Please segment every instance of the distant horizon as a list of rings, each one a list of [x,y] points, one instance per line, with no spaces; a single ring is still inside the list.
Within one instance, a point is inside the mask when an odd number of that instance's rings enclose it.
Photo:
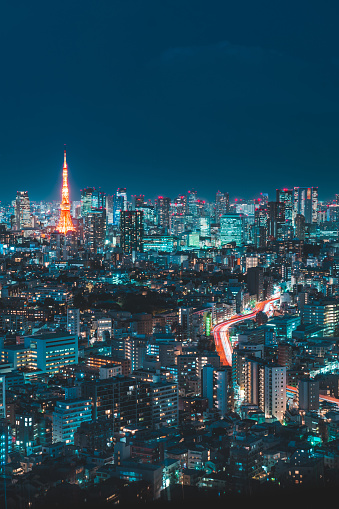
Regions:
[[[134,196],[144,195],[146,203],[148,200],[154,201],[159,196],[163,196],[172,200],[176,199],[180,195],[184,196],[188,194],[189,190],[193,189],[197,191],[197,198],[206,201],[210,203],[215,201],[217,192],[219,191],[224,192],[229,192],[227,191],[222,191],[218,188],[215,192],[214,197],[210,198],[206,198],[206,196],[202,196],[197,188],[192,186],[191,188],[184,192],[181,191],[171,195],[165,193],[159,194],[155,194],[152,196],[145,194],[147,193],[139,192],[129,193],[126,187],[126,192],[128,201],[131,201],[131,197]],[[288,188],[284,187],[276,188],[271,193],[266,191],[259,191],[251,197],[247,197],[240,194],[240,193],[231,195],[231,193],[229,193],[229,199],[232,203],[238,200],[244,200],[245,202],[249,202],[259,198],[261,194],[268,194],[268,201],[276,201],[276,189],[292,189],[295,187],[318,187],[316,186],[294,186]],[[27,189],[20,189],[20,191],[27,191],[31,203],[37,203],[44,202],[49,203],[61,201],[61,187],[60,189],[60,197],[52,197],[39,199],[31,198],[30,191]],[[80,190],[91,187],[95,189],[100,189],[107,195],[114,195],[116,191],[112,193],[107,193],[104,187],[94,186],[84,186],[79,189],[78,198],[72,198],[72,189],[70,185],[70,202],[80,201]],[[319,197],[319,187],[318,189],[318,202],[330,202],[335,200],[335,194],[339,194],[334,192],[333,196],[329,198],[323,198]],[[18,189],[12,199],[8,200],[2,200],[0,197],[0,205],[10,204],[15,199]],[[126,186],[117,186],[117,190],[119,187],[123,188]]]

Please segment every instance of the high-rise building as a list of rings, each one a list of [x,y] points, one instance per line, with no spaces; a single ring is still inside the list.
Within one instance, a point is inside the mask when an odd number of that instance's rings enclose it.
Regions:
[[[254,267],[250,267],[247,271],[247,284],[248,290],[250,295],[256,295],[258,301],[263,300],[264,294],[264,281],[263,268],[258,266]]]
[[[17,229],[32,227],[32,222],[30,206],[30,202],[27,191],[17,191],[17,194],[15,202],[15,222]]]
[[[128,206],[127,201],[127,197],[126,188],[118,188],[117,191],[113,197],[113,225],[117,227],[119,227],[121,223],[121,212],[123,211],[127,211]]]
[[[143,195],[132,195],[132,210],[134,210],[144,206],[145,204],[145,196]]]
[[[317,411],[319,408],[319,380],[309,379],[298,379],[298,398],[299,402],[298,406],[300,410],[309,411]]]
[[[91,188],[93,187],[89,187],[81,190],[81,198],[80,202],[81,206],[81,216],[86,217],[92,210],[101,209],[106,209],[106,194],[99,189]]]
[[[170,225],[170,206],[171,202],[170,198],[161,196],[157,196],[159,197],[155,200],[155,205],[156,209],[158,225],[162,230],[165,234],[169,231]]]
[[[61,208],[60,212],[60,216],[57,228],[56,228],[58,232],[62,233],[65,235],[70,231],[75,231],[75,229],[70,212],[70,204],[68,182],[68,168],[66,158],[66,150],[64,150],[63,178],[62,193],[62,199],[60,208]]]
[[[107,224],[113,224],[113,196],[111,195],[106,195],[106,204],[105,206],[106,210]]]
[[[280,202],[268,202],[267,206],[268,218],[267,231],[269,240],[280,240],[284,239],[285,235],[285,204]]]
[[[98,253],[103,248],[106,236],[106,211],[104,208],[96,209],[92,208],[90,212],[86,214],[85,221],[85,237],[87,246],[92,253]]]
[[[303,324],[311,324],[321,326],[323,329],[323,336],[336,336],[338,332],[339,320],[339,303],[335,300],[322,300],[318,301],[313,301],[309,302],[304,305],[303,316]]]
[[[264,411],[266,418],[275,418],[281,422],[283,421],[284,416],[286,409],[286,367],[267,365],[262,366],[263,381],[260,385],[260,399],[262,403],[261,409]]]
[[[267,208],[263,207],[259,207],[259,208],[255,210],[254,219],[254,243],[257,248],[265,248],[267,244],[268,222],[268,213]]]
[[[132,252],[143,252],[143,237],[144,233],[143,222],[143,212],[140,210],[133,211],[121,211],[120,230],[121,234],[120,241],[121,247],[124,253],[128,254],[132,254]]]
[[[67,329],[69,333],[78,337],[80,336],[80,310],[75,308],[68,308],[67,311]]]
[[[286,226],[290,227],[292,225],[293,217],[293,190],[284,188],[285,189],[277,189],[276,192],[276,201],[282,203],[284,203],[285,207],[285,218]]]
[[[66,399],[63,401],[57,401],[53,413],[53,429],[52,431],[53,443],[58,442],[63,442],[67,445],[74,444],[74,434],[83,422],[90,422],[92,419],[92,414],[91,399]]]
[[[104,418],[112,420],[112,429],[117,432],[121,431],[125,428],[131,426],[141,426],[147,428],[152,427],[152,418],[151,395],[148,383],[137,380],[131,377],[123,376],[118,376],[107,379],[85,382],[82,387],[82,396],[86,399],[91,399],[92,403],[92,420]]]
[[[295,229],[295,237],[300,240],[305,240],[305,217],[301,214],[297,214],[294,221]]]
[[[225,192],[221,192],[219,190],[216,194],[215,211],[215,218],[217,223],[220,223],[220,219],[222,215],[230,213],[229,212],[229,193]]]
[[[202,397],[207,398],[208,400],[208,407],[211,409],[215,408],[218,412],[220,417],[225,417],[228,410],[228,380],[227,369],[223,367],[217,368],[212,365],[207,364],[203,366],[201,373],[201,379]]]
[[[81,216],[84,217],[91,211],[92,207],[92,194],[94,189],[89,187],[88,188],[82,189],[80,192],[81,198],[80,202],[81,206]]]
[[[221,246],[231,243],[235,243],[237,246],[241,246],[243,242],[243,216],[240,214],[230,214],[225,214],[220,217],[220,240]]]
[[[0,376],[0,419],[6,417],[6,410],[5,391],[5,376],[3,375],[4,376]]]
[[[24,346],[30,349],[30,369],[41,370],[42,373],[53,374],[59,372],[60,368],[64,367],[73,363],[78,363],[78,339],[76,336],[65,333],[46,332],[46,333],[29,336],[25,337],[24,342]]]
[[[305,222],[309,224],[317,222],[318,204],[318,187],[302,188],[304,187],[294,187],[293,194],[293,216],[294,220],[298,213],[305,217]]]
[[[165,382],[150,383],[151,404],[152,410],[152,427],[156,429],[165,426],[177,426],[179,422],[178,386],[176,384],[163,381]]]

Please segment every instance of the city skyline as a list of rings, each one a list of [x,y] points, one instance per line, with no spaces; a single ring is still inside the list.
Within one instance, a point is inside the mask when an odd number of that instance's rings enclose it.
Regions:
[[[75,3],[58,2],[58,6],[47,6],[39,0],[29,8],[23,6],[19,16],[14,5],[6,4],[2,17],[6,22],[0,37],[6,51],[3,64],[6,79],[2,81],[3,103],[0,150],[1,165],[6,176],[2,199],[10,199],[17,190],[17,183],[32,193],[32,199],[57,198],[60,188],[54,177],[59,168],[60,148],[65,142],[69,148],[70,188],[76,190],[86,186],[131,187],[131,193],[176,194],[175,186],[180,181],[182,189],[188,189],[193,181],[197,190],[203,189],[207,199],[217,188],[227,188],[231,195],[238,194],[240,186],[247,195],[254,189],[300,186],[313,184],[321,187],[324,198],[330,198],[333,188],[339,187],[337,172],[339,161],[337,145],[339,101],[337,92],[339,76],[335,6],[317,9],[308,2],[273,4],[267,1],[251,2],[247,0],[240,5],[217,1],[210,6],[188,0],[165,5],[151,0],[141,3],[102,2],[99,6],[84,2],[80,11]]]

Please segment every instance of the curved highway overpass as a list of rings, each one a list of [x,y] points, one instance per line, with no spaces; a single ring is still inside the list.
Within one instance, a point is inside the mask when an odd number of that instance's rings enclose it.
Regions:
[[[232,353],[233,349],[229,337],[229,329],[236,324],[243,321],[254,318],[258,312],[263,311],[269,316],[273,315],[274,303],[280,300],[280,293],[265,301],[258,302],[252,311],[246,314],[239,314],[232,317],[226,321],[216,325],[213,329],[214,340],[217,352],[219,354],[222,365],[231,366],[232,364]]]

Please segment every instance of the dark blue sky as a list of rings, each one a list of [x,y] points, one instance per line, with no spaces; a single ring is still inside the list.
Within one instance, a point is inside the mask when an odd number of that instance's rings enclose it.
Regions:
[[[142,193],[151,198],[159,194],[174,196],[194,187],[202,198],[212,199],[218,189],[229,191],[231,196],[253,197],[260,192],[269,192],[272,200],[275,187],[318,185],[320,198],[331,198],[339,189],[339,39],[338,23],[339,5],[336,1],[230,0],[83,0],[33,1],[22,0],[1,5],[1,121],[0,156],[3,177],[0,197],[2,201],[13,199],[17,190],[27,190],[32,200],[59,198],[64,143],[67,144],[72,199],[79,199],[79,188],[90,186],[100,187],[111,194],[119,187],[127,187],[128,195]]]

